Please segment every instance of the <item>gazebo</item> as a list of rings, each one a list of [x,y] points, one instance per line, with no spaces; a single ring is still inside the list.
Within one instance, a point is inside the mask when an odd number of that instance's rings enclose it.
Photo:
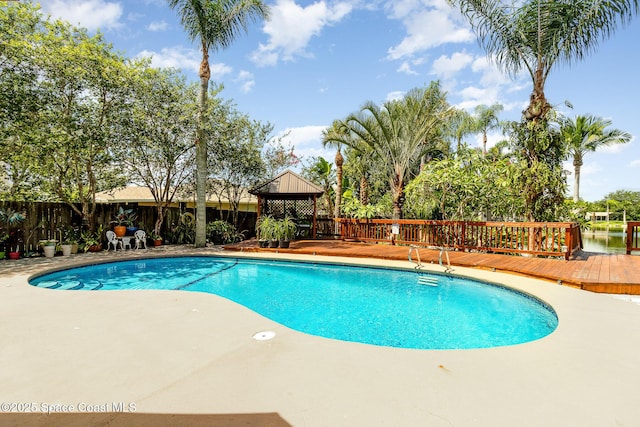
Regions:
[[[323,194],[324,190],[319,186],[305,179],[290,170],[286,170],[275,177],[268,180],[249,190],[250,194],[257,196],[258,200],[257,215],[258,219],[264,215],[270,215],[276,218],[283,218],[287,216],[295,219],[300,230],[309,229],[311,237],[316,238],[317,198]]]

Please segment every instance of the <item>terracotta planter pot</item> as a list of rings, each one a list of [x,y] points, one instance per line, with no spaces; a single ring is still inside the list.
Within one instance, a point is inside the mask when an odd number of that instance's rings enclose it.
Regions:
[[[124,237],[127,231],[127,227],[125,226],[116,225],[113,230],[115,233],[117,237]]]
[[[153,243],[154,246],[161,246],[162,244],[162,240],[160,239],[158,240],[154,240]]]
[[[89,246],[89,252],[98,252],[102,251],[102,244],[98,244],[100,245],[93,245]]]
[[[20,258],[20,253],[18,252],[9,252],[8,255],[9,259],[11,259],[16,260]]]

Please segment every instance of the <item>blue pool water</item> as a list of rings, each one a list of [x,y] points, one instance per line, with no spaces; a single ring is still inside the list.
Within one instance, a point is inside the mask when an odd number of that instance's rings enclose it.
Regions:
[[[212,293],[231,300],[292,329],[323,337],[383,346],[422,349],[456,349],[483,348],[517,344],[539,339],[551,333],[557,326],[558,320],[552,309],[537,299],[512,290],[468,279],[410,271],[325,264],[205,257],[181,257],[135,260],[95,265],[50,273],[32,279],[31,284],[39,287],[62,290],[123,290],[134,289],[179,290]]]

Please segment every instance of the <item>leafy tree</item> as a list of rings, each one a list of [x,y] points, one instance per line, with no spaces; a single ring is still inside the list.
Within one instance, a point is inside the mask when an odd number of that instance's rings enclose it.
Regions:
[[[74,27],[62,21],[48,22],[34,53],[38,71],[38,90],[43,101],[38,114],[37,131],[33,131],[31,142],[39,173],[43,178],[43,189],[67,204],[87,222],[93,226],[96,192],[124,184],[125,180],[121,170],[115,166],[109,148],[116,135],[113,123],[119,120],[126,98],[126,81],[129,71],[123,57],[113,52],[110,45],[104,42],[102,35],[89,36],[85,30]]]
[[[384,171],[387,176],[393,202],[393,216],[396,220],[402,217],[402,206],[404,202],[404,187],[410,173],[412,165],[419,161],[422,155],[430,151],[441,141],[440,136],[441,128],[451,110],[447,104],[445,94],[441,91],[438,83],[432,83],[428,88],[410,90],[400,101],[387,101],[381,106],[371,102],[366,103],[358,113],[350,115],[345,122],[351,132],[362,143],[368,144],[375,153],[384,163]],[[348,145],[353,141],[354,137],[340,139],[343,144]]]
[[[618,190],[604,196],[603,200],[599,201],[600,206],[599,211],[605,211],[608,202],[614,201],[618,203],[618,212],[626,211],[627,219],[636,221],[640,220],[640,191]]]
[[[129,112],[123,119],[120,144],[112,148],[118,157],[122,169],[131,173],[132,182],[148,187],[155,201],[157,214],[154,229],[155,234],[160,235],[166,209],[172,203],[175,196],[190,175],[193,168],[193,133],[194,125],[193,120],[195,108],[194,99],[196,88],[187,86],[184,76],[169,69],[152,69],[141,63],[139,72],[132,76],[130,97],[128,106]]]
[[[612,0],[604,1],[582,0],[527,0],[520,2],[493,0],[447,0],[450,4],[459,9],[469,22],[476,34],[482,47],[499,66],[510,75],[516,75],[525,69],[532,81],[533,88],[528,107],[523,113],[526,120],[532,121],[544,120],[551,109],[544,92],[547,77],[555,66],[562,63],[571,64],[582,59],[595,50],[600,42],[613,34],[618,25],[624,25],[637,13],[639,4],[637,0]]]
[[[42,19],[37,6],[27,3],[14,2],[0,8],[0,84],[0,149],[0,194],[4,200],[32,200],[45,198],[40,186],[41,178],[37,172],[37,163],[33,149],[33,142],[42,131],[39,122],[39,106],[44,103],[39,90],[39,70],[36,52],[48,23]]]
[[[493,160],[474,149],[462,149],[453,156],[429,162],[419,175],[407,185],[407,203],[409,207],[407,215],[415,218],[457,220],[479,220],[512,219],[522,213],[522,205],[518,202],[518,189],[512,185],[513,168],[508,159]]]
[[[292,145],[284,145],[283,140],[288,136],[288,132],[286,134],[270,139],[263,150],[262,156],[266,169],[266,177],[269,178],[277,175],[288,168],[299,164],[302,158],[295,154],[295,147]]]
[[[574,202],[579,202],[580,172],[583,163],[584,155],[589,152],[594,152],[600,147],[614,144],[627,143],[632,139],[630,134],[617,129],[606,129],[611,125],[612,121],[591,115],[585,116],[576,116],[575,119],[565,118],[560,122],[560,132],[562,140],[567,146],[568,154],[573,157],[574,175],[574,191],[573,198]]]
[[[566,190],[566,180],[562,166],[561,161],[565,156],[564,146],[561,142],[557,128],[549,125],[549,120],[513,123],[508,128],[513,156],[512,160],[515,171],[512,176],[514,180],[513,185],[518,190],[524,206],[523,217],[529,221],[556,221],[563,209]]]
[[[209,51],[229,47],[242,31],[246,32],[249,24],[263,18],[268,18],[268,8],[262,0],[168,0],[169,6],[177,11],[183,26],[191,39],[199,43],[202,51],[202,58],[199,71],[200,87],[198,98],[199,107],[195,141],[196,151],[196,182],[197,210],[195,247],[202,247],[206,246],[206,191],[207,169],[207,144],[205,138],[205,127],[208,104],[208,96],[210,75],[209,58]]]
[[[219,200],[225,198],[230,202],[232,216],[231,221],[236,228],[239,223],[239,207],[242,197],[248,197],[247,190],[266,177],[267,166],[262,155],[262,150],[267,143],[274,126],[269,123],[264,124],[258,121],[253,121],[247,116],[238,112],[230,105],[225,106],[219,103],[216,108],[217,112],[211,115],[211,129],[217,134],[208,141],[217,141],[208,149],[212,155],[209,167],[210,173],[210,183],[213,193],[217,195]]]

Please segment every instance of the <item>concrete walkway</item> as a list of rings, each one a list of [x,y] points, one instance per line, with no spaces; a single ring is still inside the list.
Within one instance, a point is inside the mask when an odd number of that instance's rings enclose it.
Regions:
[[[27,284],[28,276],[49,268],[142,256],[203,254],[239,257],[247,254],[165,247],[160,250],[79,255],[69,259],[0,261],[0,401],[4,414],[0,414],[0,425],[108,425],[341,426],[637,426],[640,419],[640,305],[543,281],[502,273],[457,267],[454,273],[504,284],[535,295],[552,305],[558,314],[560,327],[546,338],[528,344],[481,350],[411,350],[381,347],[320,338],[291,330],[228,300],[209,294],[174,291],[121,291],[71,292],[36,288]],[[260,257],[412,267],[407,261],[399,261],[274,254],[249,254]],[[276,331],[275,339],[259,342],[252,338],[259,331]],[[54,417],[15,414],[25,410],[57,412]],[[66,415],[69,409],[82,414]]]

